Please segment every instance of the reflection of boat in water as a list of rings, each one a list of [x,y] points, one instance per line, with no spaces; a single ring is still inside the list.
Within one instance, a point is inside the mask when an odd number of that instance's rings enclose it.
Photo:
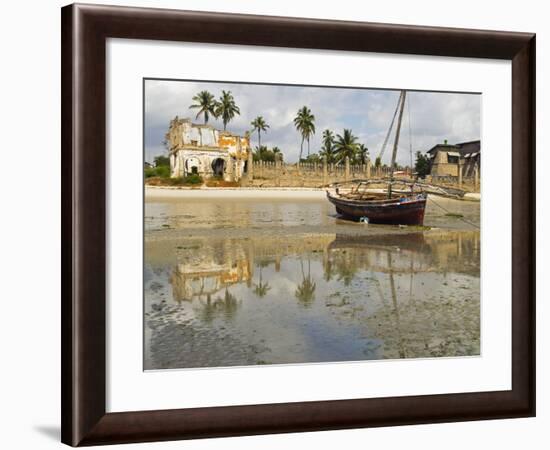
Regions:
[[[353,236],[337,234],[335,238],[330,244],[328,250],[346,249],[350,248],[365,251],[382,249],[391,251],[393,249],[409,251],[416,253],[430,253],[432,250],[425,237],[424,233],[418,232],[413,233],[395,234],[384,234],[368,236]]]
[[[359,182],[349,192],[343,193],[337,187],[334,193],[327,191],[327,199],[335,205],[337,213],[347,218],[357,220],[363,220],[370,223],[383,224],[423,225],[427,195],[423,192],[415,192],[413,183],[409,192],[392,192],[396,159],[403,113],[406,97],[406,91],[402,91],[399,98],[397,107],[390,128],[390,132],[396,115],[399,110],[399,113],[391,161],[390,175],[385,192],[369,192],[368,188],[370,181]]]
[[[328,247],[327,259],[331,260],[332,265],[344,264],[385,273],[389,271],[386,257],[391,254],[393,258],[393,271],[397,273],[404,273],[413,270],[412,262],[414,258],[414,272],[451,272],[479,276],[480,251],[479,238],[479,232],[472,231],[468,232],[459,231],[455,232],[433,232],[425,233],[421,232],[395,233],[379,235],[360,236],[338,235]]]

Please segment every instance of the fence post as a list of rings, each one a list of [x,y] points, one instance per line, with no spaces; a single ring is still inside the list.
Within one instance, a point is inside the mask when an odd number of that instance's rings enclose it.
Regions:
[[[371,178],[371,163],[370,159],[367,159],[366,166],[366,171],[365,175],[367,179]]]
[[[253,175],[254,169],[253,154],[251,149],[250,148],[248,154],[247,169],[248,173],[247,176],[248,180],[248,184],[252,185],[253,183]]]
[[[280,161],[279,154],[276,154],[275,157],[275,184],[278,186],[280,186]]]
[[[477,164],[475,164],[474,169],[474,190],[478,191],[479,181],[479,169]]]
[[[327,158],[325,155],[323,158],[323,185],[329,184],[328,183],[328,163]]]
[[[458,165],[457,163],[458,175],[458,182],[459,186],[462,186],[462,166],[459,159]]]
[[[346,156],[345,159],[345,170],[344,177],[345,181],[349,181],[350,175],[350,161],[348,156]]]

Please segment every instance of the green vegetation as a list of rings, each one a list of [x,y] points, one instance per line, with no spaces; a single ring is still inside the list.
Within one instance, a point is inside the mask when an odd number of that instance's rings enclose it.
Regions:
[[[144,170],[145,177],[148,185],[167,186],[171,186],[198,185],[203,183],[203,179],[197,174],[192,174],[182,177],[171,178],[170,175],[171,172],[170,167],[170,161],[169,157],[162,155],[154,157],[154,167],[146,167]]]
[[[170,159],[166,156],[161,155],[154,157],[154,167],[146,167],[144,170],[145,178],[159,177],[160,178],[166,178],[170,177]]]
[[[303,158],[299,161],[301,162],[310,163],[321,163],[323,162],[323,158],[320,154],[314,153],[309,155],[305,158]]]
[[[418,176],[420,178],[424,179],[430,172],[430,159],[427,155],[423,155],[419,150],[416,154],[416,158],[415,165],[414,169]]]
[[[201,176],[197,174],[190,174],[186,176],[181,178],[182,182],[182,184],[189,184],[193,185],[202,184],[203,180]],[[175,180],[179,180],[177,177]]]
[[[209,119],[210,115],[216,117],[216,109],[218,104],[211,93],[205,90],[195,95],[192,99],[195,103],[189,106],[190,109],[199,109],[196,115],[197,120],[202,113],[204,119],[204,124],[207,124]]]
[[[162,165],[163,166],[145,168],[144,173],[145,171],[145,178],[159,177],[160,178],[169,178],[170,174],[170,168],[171,167]]]
[[[331,130],[327,129],[326,128],[323,132],[322,139],[323,145],[320,152],[319,151],[319,156],[322,158],[326,157],[328,165],[335,162],[334,134]]]
[[[222,90],[222,94],[219,100],[216,104],[215,109],[215,114],[216,118],[221,117],[223,124],[223,128],[225,132],[227,125],[236,115],[240,115],[240,110],[236,103],[231,91]]]
[[[169,157],[161,155],[154,157],[154,166],[156,167],[163,166],[170,167],[170,161]]]
[[[303,148],[304,141],[307,141],[308,147],[308,157],[310,152],[310,138],[315,132],[315,124],[314,126],[315,116],[311,112],[310,108],[303,106],[297,113],[296,117],[294,119],[294,124],[296,128],[300,133],[302,137],[300,151],[299,160],[303,159],[302,158]]]
[[[358,144],[356,154],[354,160],[355,163],[362,164],[366,164],[369,157],[369,152],[367,147],[363,144]]]
[[[208,187],[238,187],[240,186],[239,182],[233,181],[225,181],[222,176],[217,176],[209,178],[205,181],[205,185]]]
[[[146,184],[153,186],[197,186],[203,184],[203,179],[197,174],[191,174],[184,177],[180,177],[170,178],[169,176],[163,177],[159,176],[155,176],[147,177]]]
[[[353,135],[352,130],[350,129],[344,129],[343,135],[337,135],[335,145],[336,160],[340,163],[344,161],[346,157],[349,157],[350,161],[354,160],[358,147],[357,137]]]
[[[261,132],[263,131],[265,132],[269,126],[265,121],[262,116],[258,116],[251,122],[252,128],[253,126],[252,132],[257,131],[258,135],[258,148],[261,148]]]
[[[256,148],[253,154],[253,159],[255,162],[260,161],[275,162],[278,154],[282,155],[280,150],[276,147],[269,149],[266,146],[256,147]]]
[[[316,162],[322,162],[325,156],[328,164],[342,164],[347,156],[352,164],[366,164],[369,158],[369,150],[365,144],[356,142],[358,138],[353,134],[352,129],[344,129],[343,135],[334,135],[333,131],[326,129],[323,132],[321,149],[317,155],[311,155],[301,161]]]

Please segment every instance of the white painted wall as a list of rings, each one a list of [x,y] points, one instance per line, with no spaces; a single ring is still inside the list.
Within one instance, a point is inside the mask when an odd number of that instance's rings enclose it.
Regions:
[[[60,6],[64,3],[54,0],[28,0],[24,2],[4,2],[0,17],[1,46],[0,97],[2,140],[2,229],[0,246],[2,257],[2,324],[0,328],[2,348],[2,365],[0,389],[2,424],[0,447],[14,449],[41,449],[58,448],[60,353],[59,311],[60,213]],[[290,0],[188,0],[184,1],[168,0],[98,1],[86,0],[90,3],[100,3],[280,15],[509,30],[537,32],[538,77],[537,134],[539,178],[538,230],[547,230],[550,224],[546,198],[550,196],[550,187],[544,180],[542,168],[550,166],[548,123],[550,119],[549,79],[550,45],[549,14],[542,1],[526,0],[521,2],[464,0],[460,2],[389,0],[385,2],[358,2],[354,0],[342,0],[338,2],[298,2]],[[550,252],[549,237],[540,233],[538,239],[538,418],[529,419],[404,427],[196,441],[123,446],[124,449],[153,448],[252,450],[315,448],[319,450],[345,447],[350,449],[379,448],[435,449],[496,448],[500,450],[521,448],[547,448],[550,435],[550,388],[545,380],[550,376],[550,327],[546,323],[550,315],[549,290],[545,283],[545,276],[550,269],[545,253]],[[33,136],[40,136],[40,145],[26,145],[31,119]]]

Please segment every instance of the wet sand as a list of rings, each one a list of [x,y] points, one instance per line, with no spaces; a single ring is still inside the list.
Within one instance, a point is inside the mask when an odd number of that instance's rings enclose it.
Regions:
[[[375,359],[478,355],[480,346],[479,325],[480,288],[479,277],[480,236],[479,231],[479,203],[437,198],[427,204],[425,228],[366,225],[339,219],[323,191],[302,189],[238,190],[185,190],[147,189],[145,209],[145,369],[158,369],[342,361]],[[449,216],[442,207],[464,217]]]

